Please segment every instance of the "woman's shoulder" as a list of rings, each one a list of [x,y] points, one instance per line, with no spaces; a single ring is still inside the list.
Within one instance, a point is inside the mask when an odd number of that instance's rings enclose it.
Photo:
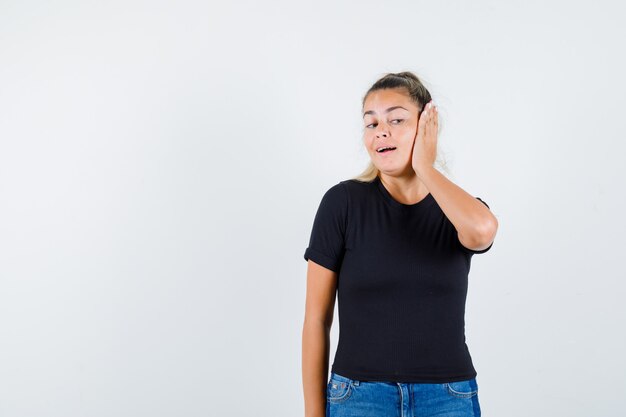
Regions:
[[[350,189],[361,190],[365,190],[370,188],[374,185],[374,181],[365,181],[359,180],[352,178],[348,179],[346,179],[339,182],[337,185],[341,184],[347,188]]]
[[[369,200],[372,187],[376,185],[372,182],[366,182],[350,178],[339,181],[325,190],[322,200],[327,205],[340,205],[347,206],[360,201],[365,202]]]
[[[369,182],[362,181],[350,178],[348,179],[342,180],[334,184],[327,189],[325,193],[327,193],[335,196],[350,193],[368,190],[374,185],[373,181]]]
[[[361,181],[351,178],[340,181],[332,188],[335,194],[343,194],[348,200],[350,205],[361,204],[367,204],[367,202],[371,202],[372,194],[372,190],[375,186],[374,182]]]

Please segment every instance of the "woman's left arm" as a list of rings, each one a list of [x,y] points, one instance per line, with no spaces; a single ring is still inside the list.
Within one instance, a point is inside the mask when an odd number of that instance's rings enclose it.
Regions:
[[[488,248],[494,240],[498,226],[498,221],[487,206],[448,179],[434,167],[434,163],[437,151],[438,131],[438,108],[432,101],[425,105],[424,110],[419,116],[417,132],[413,145],[412,166],[415,172],[437,202],[446,216],[454,226],[458,234],[458,238],[462,245],[471,250],[479,251]]]
[[[457,231],[459,240],[464,247],[477,251],[487,248],[494,241],[499,223],[496,218],[485,204],[452,182],[435,168],[427,166],[419,169],[416,173],[432,195],[446,216],[454,226]]]

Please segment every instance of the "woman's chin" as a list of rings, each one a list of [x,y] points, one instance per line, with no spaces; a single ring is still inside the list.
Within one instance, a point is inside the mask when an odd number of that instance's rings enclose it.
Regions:
[[[401,166],[391,165],[380,165],[382,166],[377,166],[378,170],[383,173],[390,175],[396,175],[401,174],[404,170]]]
[[[384,163],[382,164],[375,164],[376,168],[381,172],[388,175],[393,176],[397,176],[404,175],[412,171],[413,171],[411,164],[404,164],[404,165],[396,163],[394,164],[389,163],[389,164]]]

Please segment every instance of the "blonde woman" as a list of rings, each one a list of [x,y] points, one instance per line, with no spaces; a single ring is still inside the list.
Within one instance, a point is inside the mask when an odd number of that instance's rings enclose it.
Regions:
[[[414,73],[388,73],[373,84],[363,98],[363,142],[371,159],[369,167],[358,177],[339,182],[326,191],[316,213],[304,259],[308,261],[305,315],[302,344],[302,372],[306,417],[341,416],[480,416],[476,372],[465,340],[464,319],[469,272],[472,255],[487,252],[492,246],[498,227],[497,220],[483,200],[470,194],[449,180],[434,167],[437,152],[438,112],[429,92]],[[328,365],[331,327],[336,296],[340,327],[339,340],[329,378]]]

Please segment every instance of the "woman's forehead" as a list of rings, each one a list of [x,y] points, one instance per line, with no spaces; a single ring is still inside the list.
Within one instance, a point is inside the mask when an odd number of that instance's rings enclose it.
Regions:
[[[363,111],[364,111],[363,116],[369,115],[384,114],[394,110],[399,109],[406,111],[413,111],[418,109],[407,94],[400,91],[388,90],[378,90],[370,93],[367,98],[364,104]]]

